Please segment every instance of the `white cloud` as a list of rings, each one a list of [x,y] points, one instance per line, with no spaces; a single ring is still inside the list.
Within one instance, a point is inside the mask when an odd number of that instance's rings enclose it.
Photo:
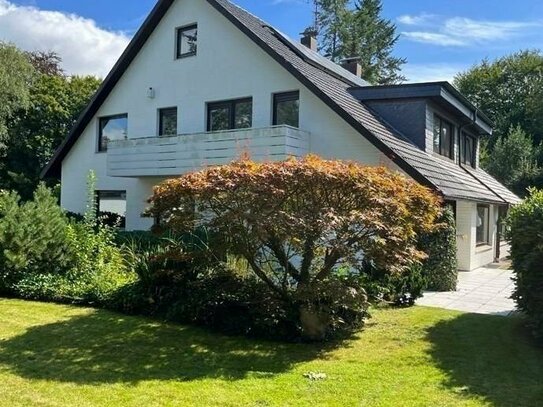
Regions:
[[[464,71],[470,67],[468,65],[444,63],[426,64],[412,64],[408,63],[403,68],[402,72],[408,79],[407,83],[424,82],[445,81],[452,82],[454,77],[459,73]]]
[[[448,35],[440,33],[425,32],[417,31],[413,31],[411,32],[406,32],[402,33],[403,36],[414,41],[419,42],[428,43],[436,45],[447,46],[464,46],[469,44],[469,42],[463,39]]]
[[[427,14],[422,14],[418,16],[411,16],[407,15],[398,17],[398,21],[406,25],[421,27],[422,29],[415,31],[406,31],[402,33],[409,40],[443,46],[451,46],[462,47],[474,45],[482,45],[504,41],[536,35],[543,29],[543,21],[499,21],[477,20],[461,17],[444,18]]]
[[[410,15],[403,15],[397,18],[397,21],[403,24],[408,25],[420,25],[434,18],[435,16],[431,14],[423,13],[421,14],[416,16]]]
[[[94,20],[83,18],[74,14],[69,14],[53,11],[47,11],[29,6],[18,6],[6,0],[0,0],[0,40],[12,42],[22,49],[29,50],[56,51],[62,58],[64,70],[69,74],[90,74],[105,77],[127,45],[130,39],[127,35],[121,32],[108,31],[97,26]]]

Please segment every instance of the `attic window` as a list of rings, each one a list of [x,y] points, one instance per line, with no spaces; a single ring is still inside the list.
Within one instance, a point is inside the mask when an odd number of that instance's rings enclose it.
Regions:
[[[467,134],[463,133],[460,142],[460,160],[462,164],[469,165],[475,168],[476,162],[476,142],[475,138]]]
[[[198,29],[197,24],[187,26],[183,27],[177,29],[176,51],[176,55],[177,59],[193,56],[197,55],[197,43]]]
[[[435,114],[434,119],[434,141],[433,146],[434,152],[446,157],[453,159],[454,155],[454,126],[450,123]]]

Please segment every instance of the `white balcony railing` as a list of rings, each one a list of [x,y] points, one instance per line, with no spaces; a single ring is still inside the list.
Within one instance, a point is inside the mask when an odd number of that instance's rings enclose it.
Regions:
[[[299,157],[306,155],[310,149],[310,136],[307,132],[288,126],[275,126],[267,128],[247,129],[180,135],[176,136],[135,138],[117,141],[113,141],[108,144],[107,161],[107,171],[109,176],[118,177],[167,176],[174,176],[200,169],[207,166],[226,164],[239,157],[246,151],[254,161],[280,161],[292,156]]]

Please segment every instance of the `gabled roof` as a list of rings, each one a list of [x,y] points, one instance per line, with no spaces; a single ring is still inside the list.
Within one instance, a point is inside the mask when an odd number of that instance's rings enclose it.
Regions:
[[[226,0],[206,0],[216,9],[294,76],[341,117],[366,138],[410,176],[419,182],[438,191],[448,198],[474,200],[501,204],[515,203],[518,198],[512,199],[500,196],[491,187],[484,184],[467,170],[451,162],[437,158],[421,150],[409,140],[389,125],[366,105],[349,92],[350,88],[368,85],[367,83],[308,49],[303,49],[286,36],[257,17]],[[160,0],[119,61],[108,76],[66,140],[43,172],[44,176],[59,175],[61,162],[106,98],[171,5],[174,0]],[[497,184],[504,188],[495,179],[493,185]]]

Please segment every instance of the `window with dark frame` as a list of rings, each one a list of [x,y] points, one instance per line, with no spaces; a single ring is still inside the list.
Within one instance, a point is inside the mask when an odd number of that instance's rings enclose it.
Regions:
[[[477,246],[490,245],[490,207],[487,205],[477,205],[477,213],[476,236],[476,242]]]
[[[179,59],[191,56],[195,56],[197,53],[197,43],[198,29],[197,24],[193,24],[188,26],[178,28],[176,34],[177,39],[176,50],[176,55],[177,59]]]
[[[126,224],[126,191],[97,190],[99,191],[95,191],[96,201],[96,208],[98,217],[101,217],[103,221],[113,226],[120,228],[125,228]]]
[[[273,101],[273,118],[272,125],[287,125],[298,128],[299,126],[299,91],[293,91],[295,92],[290,92],[274,94]]]
[[[208,103],[207,108],[207,131],[215,131],[252,128],[252,98],[245,98],[243,99],[239,99],[212,103]]]
[[[449,122],[437,115],[434,115],[434,141],[433,146],[434,152],[446,157],[453,159],[454,157],[454,126]]]
[[[461,137],[460,144],[460,162],[463,164],[469,165],[475,169],[476,163],[476,140],[473,136],[463,133]]]
[[[127,135],[128,115],[126,114],[103,117],[99,118],[98,152],[103,152],[107,151],[107,146],[110,141],[126,139]]]
[[[168,136],[177,135],[177,107],[167,108],[159,109],[159,136]]]

